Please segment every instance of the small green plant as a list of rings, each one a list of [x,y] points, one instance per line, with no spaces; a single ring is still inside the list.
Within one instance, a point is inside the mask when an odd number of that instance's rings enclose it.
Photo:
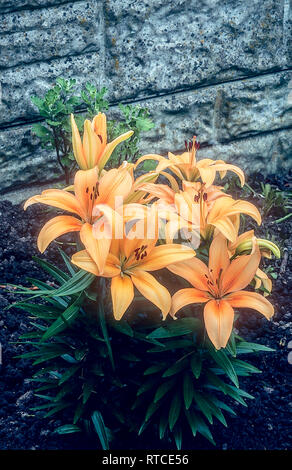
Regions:
[[[121,148],[115,150],[111,159],[111,164],[114,166],[121,163],[125,160],[130,161],[134,161],[139,157],[140,153],[138,145],[140,140],[141,133],[151,130],[154,126],[154,124],[150,118],[150,113],[146,108],[142,108],[138,106],[127,105],[119,104],[119,108],[121,113],[122,118],[118,124],[114,121],[109,121],[109,129],[110,141],[117,137],[117,136],[131,130],[135,131],[133,137],[125,142]]]
[[[265,184],[261,183],[262,194],[261,195],[264,199],[262,210],[263,216],[266,217],[274,210],[282,211],[286,212],[288,208],[287,206],[288,200],[284,192],[272,187],[271,185],[267,183]]]
[[[99,91],[94,84],[87,82],[80,91],[76,80],[72,79],[57,78],[56,83],[42,98],[37,96],[31,98],[32,102],[38,109],[42,121],[34,125],[32,129],[34,133],[40,140],[41,146],[49,150],[55,149],[58,163],[64,175],[65,180],[67,185],[76,166],[72,148],[72,134],[70,122],[70,114],[75,112],[75,118],[78,129],[82,132],[85,119],[91,119],[100,112],[108,110],[109,102],[106,98],[107,90],[104,86]],[[117,121],[113,119],[108,121],[108,140],[112,140],[120,134],[130,130],[134,131],[133,137],[115,150],[111,162],[112,167],[124,160],[133,161],[139,156],[139,144],[141,133],[149,131],[154,125],[147,109],[136,106],[120,104],[121,120]]]
[[[64,173],[66,182],[68,185],[71,172],[75,166],[75,160],[72,152],[71,137],[71,131],[69,117],[82,103],[76,94],[76,80],[66,80],[62,78],[57,78],[56,83],[45,95],[43,99],[34,95],[31,99],[34,105],[38,108],[39,114],[44,120],[44,122],[35,124],[32,129],[34,133],[40,140],[42,147],[50,150],[55,148],[58,163]]]
[[[91,120],[95,115],[104,110],[108,110],[109,106],[109,102],[104,98],[107,93],[107,88],[105,87],[101,88],[101,90],[97,90],[97,88],[91,83],[87,82],[84,87],[81,91],[81,97],[85,106],[86,106],[88,117]]]

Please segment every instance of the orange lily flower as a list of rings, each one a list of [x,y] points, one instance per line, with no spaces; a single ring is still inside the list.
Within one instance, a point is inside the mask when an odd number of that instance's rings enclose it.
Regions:
[[[139,158],[135,166],[146,160],[157,160],[158,164],[155,171],[159,173],[168,168],[181,180],[184,180],[194,182],[201,178],[206,187],[212,185],[215,179],[217,171],[219,173],[221,178],[223,178],[228,170],[237,174],[240,179],[241,185],[244,185],[245,180],[243,171],[237,166],[226,163],[222,160],[203,159],[199,161],[196,160],[196,136],[193,139],[192,147],[187,151],[179,155],[174,155],[170,151],[167,158],[159,155],[153,154],[146,155]]]
[[[208,186],[199,182],[194,183],[183,181],[183,191],[180,190],[176,191],[164,184],[159,184],[145,183],[139,188],[146,191],[168,205],[173,205],[173,210],[169,210],[169,216],[172,220],[166,225],[167,241],[170,242],[178,228],[189,231],[200,232],[202,238],[207,239],[211,236],[215,228],[225,236],[230,242],[235,242],[238,232],[241,213],[246,214],[254,218],[260,226],[261,220],[261,216],[257,208],[252,204],[246,201],[240,200],[235,200],[221,191],[222,188],[214,185]],[[178,213],[179,219],[173,215],[174,211]]]
[[[184,278],[191,283],[193,287],[180,290],[173,295],[171,312],[173,316],[182,308],[187,305],[201,303],[205,303],[204,316],[205,327],[209,337],[216,349],[225,348],[232,331],[234,318],[234,308],[249,308],[257,310],[269,320],[275,312],[271,303],[260,294],[243,290],[253,279],[258,268],[261,256],[257,244],[251,255],[242,255],[231,261],[228,254],[227,241],[222,235],[217,235],[212,242],[209,251],[209,264],[208,268],[198,257],[167,267],[170,271]]]
[[[35,203],[41,203],[65,210],[74,214],[74,216],[67,215],[63,215],[55,217],[46,223],[39,234],[37,243],[39,251],[43,252],[54,239],[66,233],[76,231],[81,232],[82,237],[82,241],[86,240],[90,235],[93,230],[93,226],[103,215],[107,220],[118,219],[118,214],[113,209],[118,209],[117,204],[117,197],[122,205],[124,198],[130,193],[132,186],[132,181],[131,177],[126,169],[113,169],[108,171],[98,180],[98,169],[94,168],[86,171],[81,170],[77,171],[74,181],[74,195],[65,190],[55,189],[49,189],[42,192],[42,194],[34,196],[28,199],[24,206],[24,211],[29,206]],[[106,237],[95,240],[99,246],[98,253],[96,260],[100,270],[102,271],[109,251],[111,241],[109,237]]]
[[[88,120],[85,120],[84,125],[83,142],[81,139],[80,134],[73,115],[71,114],[72,141],[73,147],[73,152],[80,169],[85,170],[91,169],[97,166],[101,172],[114,150],[118,144],[132,136],[133,131],[129,131],[121,135],[108,144],[107,141],[107,130],[106,115],[103,113],[98,113],[92,121]]]
[[[134,299],[134,286],[147,299],[155,305],[161,310],[164,320],[171,309],[171,297],[167,289],[158,282],[149,272],[161,269],[169,264],[174,263],[192,258],[196,254],[193,250],[187,247],[176,244],[155,246],[157,241],[157,235],[153,238],[132,238],[132,235],[140,224],[144,223],[144,221],[139,222],[129,231],[128,236],[120,240],[113,240],[103,273],[101,273],[96,262],[96,248],[95,244],[96,240],[92,239],[92,243],[86,246],[87,250],[81,251],[73,255],[72,262],[80,268],[99,276],[112,278],[111,283],[111,294],[113,307],[113,311],[115,319],[120,320]]]

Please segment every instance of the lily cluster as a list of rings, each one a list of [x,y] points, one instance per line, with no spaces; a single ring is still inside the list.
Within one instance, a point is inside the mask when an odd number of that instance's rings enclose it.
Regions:
[[[161,310],[163,321],[169,315],[173,317],[186,306],[197,305],[192,311],[194,316],[198,316],[197,304],[202,304],[202,314],[207,334],[217,350],[226,347],[233,328],[234,318],[234,308],[253,308],[270,320],[275,310],[266,297],[271,292],[271,281],[259,267],[262,256],[279,256],[279,249],[270,241],[256,238],[253,230],[240,234],[241,215],[251,216],[260,226],[261,216],[257,208],[248,201],[234,199],[215,183],[216,177],[223,179],[228,171],[235,173],[243,186],[245,182],[244,174],[240,168],[220,160],[203,159],[198,161],[196,157],[197,146],[195,137],[181,155],[168,154],[168,158],[155,154],[143,155],[135,164],[125,162],[118,168],[106,170],[106,164],[117,145],[132,136],[131,130],[108,144],[106,116],[100,113],[91,121],[85,120],[82,140],[72,114],[71,119],[74,156],[80,169],[76,172],[73,185],[64,189],[48,189],[26,201],[24,209],[35,203],[42,203],[66,211],[45,224],[38,235],[38,248],[42,253],[54,239],[66,233],[77,232],[79,239],[76,245],[84,247],[72,255],[72,263],[80,268],[93,274],[98,278],[107,278],[111,280],[111,295],[113,314],[117,322],[125,315],[130,305],[135,299],[136,291]],[[189,283],[189,287],[183,288],[171,295],[169,291],[151,272],[166,269]],[[158,161],[155,170],[143,174],[137,167],[145,160]],[[254,291],[262,288],[264,295]]]

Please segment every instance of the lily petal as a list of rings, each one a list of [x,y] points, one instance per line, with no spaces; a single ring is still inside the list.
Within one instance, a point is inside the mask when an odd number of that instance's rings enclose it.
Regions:
[[[82,250],[74,254],[73,255],[71,259],[72,263],[79,267],[79,268],[91,273],[97,276],[99,276],[99,271],[96,264],[86,250]]]
[[[71,216],[57,216],[50,220],[44,225],[39,234],[37,242],[37,245],[40,252],[43,253],[49,244],[55,239],[63,234],[76,231],[80,231],[82,226],[82,222],[76,218]]]
[[[111,285],[111,293],[113,306],[113,310],[114,316],[116,320],[120,320],[129,306],[133,300],[134,296],[134,288],[132,280],[127,276],[117,276],[112,278]]]
[[[99,113],[94,117],[92,122],[94,131],[98,137],[100,141],[102,150],[106,147],[107,143],[107,122],[106,115],[103,113]]]
[[[261,223],[261,216],[258,210],[253,204],[243,200],[236,200],[228,212],[228,216],[235,215],[241,213],[251,216],[257,223],[259,226]]]
[[[230,294],[226,297],[226,301],[228,301],[231,306],[237,308],[248,308],[253,309],[258,311],[262,314],[269,320],[270,320],[274,313],[274,307],[266,298],[259,294],[254,292],[244,291],[235,292]]]
[[[140,185],[139,189],[144,191],[160,199],[169,204],[173,204],[174,202],[174,198],[175,194],[173,190],[169,187],[167,185],[161,184],[147,183],[145,183]]]
[[[74,191],[76,196],[85,215],[88,223],[91,219],[93,206],[95,202],[95,196],[97,191],[98,177],[98,171],[97,167],[87,170],[80,170],[76,172],[74,180]]]
[[[73,152],[76,160],[78,164],[81,169],[86,170],[88,167],[86,159],[83,148],[81,139],[78,128],[75,121],[74,116],[75,115],[71,114],[71,118],[72,138]]]
[[[131,278],[135,287],[139,290],[142,295],[155,305],[162,311],[163,319],[165,319],[170,310],[171,306],[171,297],[167,289],[158,282],[152,275],[147,272],[142,271],[135,269],[131,275]]]
[[[89,254],[85,249],[74,254],[71,259],[72,263],[79,267],[79,268],[92,273],[97,276],[100,276],[100,273],[96,264]],[[120,269],[116,266],[118,261],[116,257],[109,254],[102,275],[104,277],[112,277],[120,275]]]
[[[261,256],[258,246],[256,245],[255,252],[250,255],[244,255],[240,256],[232,261],[229,266],[223,274],[222,279],[222,291],[226,293],[237,291],[243,289],[251,282],[255,275],[258,268]]]
[[[133,135],[134,131],[129,131],[121,135],[108,144],[107,145],[104,150],[99,159],[98,164],[99,169],[102,170],[106,164],[111,155],[119,143],[120,143],[129,138]]]
[[[230,264],[227,247],[227,240],[219,233],[213,240],[210,246],[209,255],[209,270],[215,280],[218,279],[219,272],[224,272]]]
[[[99,273],[103,274],[104,269],[109,251],[111,243],[111,239],[107,237],[101,238],[96,238],[94,235],[93,226],[87,223],[82,226],[80,233],[80,237],[82,242],[97,266]]]
[[[157,154],[148,154],[140,157],[135,164],[135,170],[139,164],[145,161],[150,160],[155,160],[159,162],[160,161],[166,157],[161,156]]]
[[[169,265],[178,262],[187,260],[195,256],[195,252],[193,249],[180,244],[167,244],[165,245],[155,246],[147,256],[140,262],[139,267],[146,271],[153,271],[161,269]]]
[[[99,186],[99,192],[98,203],[102,203],[107,204],[113,208],[117,207],[123,203],[123,199],[130,193],[132,186],[132,179],[129,173],[126,169],[111,169],[100,179]]]
[[[188,281],[192,285],[197,289],[205,291],[209,291],[209,287],[207,282],[209,275],[209,271],[206,265],[202,261],[195,257],[191,258],[191,259],[174,264],[168,265],[167,269],[174,273],[182,277]]]
[[[212,166],[216,169],[215,170],[220,172],[221,179],[224,177],[227,171],[231,171],[235,173],[239,178],[240,180],[241,186],[243,186],[245,182],[245,177],[243,172],[240,168],[236,166],[231,164],[221,163],[216,163]]]
[[[172,299],[171,316],[175,317],[176,312],[187,305],[199,303],[204,303],[210,300],[210,298],[206,292],[197,289],[191,288],[186,288],[180,290],[173,295]]]
[[[44,191],[39,195],[34,196],[30,198],[25,202],[24,207],[24,211],[31,205],[35,203],[40,203],[58,208],[74,213],[78,215],[82,218],[84,218],[84,214],[82,209],[80,206],[79,202],[75,196],[68,192],[64,190],[54,189],[49,189]]]
[[[83,145],[84,154],[85,154],[88,165],[88,168],[94,168],[97,164],[97,159],[101,149],[101,141],[95,133],[91,122],[87,118],[84,122]]]
[[[210,224],[216,227],[227,239],[233,243],[236,239],[237,235],[237,231],[234,225],[231,220],[227,217],[225,217],[212,222],[210,222]],[[208,221],[209,223],[209,218]]]
[[[234,315],[234,311],[230,303],[224,300],[217,301],[215,300],[211,300],[205,305],[204,310],[204,320],[206,328],[207,333],[211,341],[214,345],[216,349],[225,348],[232,331],[233,325]]]

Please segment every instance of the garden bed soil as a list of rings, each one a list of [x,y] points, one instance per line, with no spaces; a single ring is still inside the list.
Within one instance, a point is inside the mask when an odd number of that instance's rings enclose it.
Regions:
[[[17,344],[20,335],[31,330],[29,315],[17,308],[5,309],[9,304],[21,299],[11,287],[7,290],[7,284],[31,286],[26,277],[35,277],[49,283],[49,277],[32,259],[33,254],[39,256],[36,246],[37,234],[44,223],[52,217],[54,211],[43,206],[37,205],[30,207],[25,213],[21,205],[13,205],[8,201],[1,201],[0,206],[1,230],[0,253],[0,338],[2,357],[0,368],[0,449],[93,449],[99,447],[97,439],[72,435],[57,436],[54,432],[55,427],[68,423],[63,413],[53,418],[44,419],[41,411],[35,412],[30,409],[39,404],[39,399],[33,394],[33,384],[29,380],[34,372],[34,368],[29,360],[15,358],[15,356],[28,351],[29,347],[24,344]],[[292,433],[290,421],[292,408],[291,384],[292,380],[292,361],[288,362],[289,347],[292,327],[291,289],[292,273],[292,247],[291,240],[292,224],[291,219],[278,224],[272,222],[283,214],[279,208],[271,212],[256,233],[263,237],[271,238],[279,244],[284,255],[280,260],[271,260],[277,278],[273,283],[273,292],[270,298],[275,307],[275,315],[270,323],[254,311],[241,311],[236,327],[246,340],[260,343],[275,349],[275,352],[261,353],[248,357],[248,361],[260,369],[263,373],[240,379],[240,386],[254,396],[254,400],[248,400],[248,408],[236,404],[237,417],[227,416],[228,428],[219,423],[211,428],[217,449],[291,449]],[[142,437],[128,436],[120,436],[113,442],[112,449],[172,449],[170,442],[161,442],[146,430]],[[198,436],[184,443],[184,449],[210,449],[215,448],[202,437]],[[58,250],[58,244],[53,242],[42,257],[63,267]],[[272,177],[267,180],[282,190],[288,190],[292,178],[286,175],[281,177]],[[249,180],[249,184],[258,191],[259,174]],[[259,206],[263,205],[263,200],[255,196],[249,199]],[[70,248],[63,244],[62,248],[70,254]],[[66,236],[60,239],[66,242]]]

